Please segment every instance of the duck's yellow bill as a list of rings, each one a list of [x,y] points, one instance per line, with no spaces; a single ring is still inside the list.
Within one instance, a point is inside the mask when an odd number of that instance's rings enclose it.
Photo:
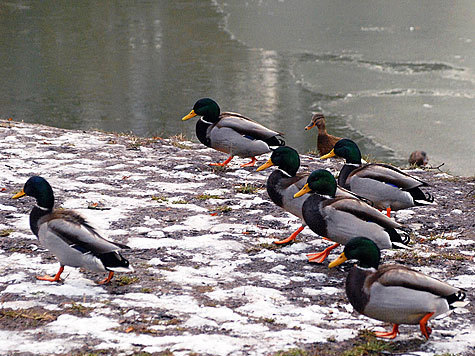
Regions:
[[[305,184],[303,188],[298,192],[294,195],[294,198],[297,198],[303,196],[305,194],[310,192],[311,190],[308,185],[308,184],[309,183]]]
[[[347,260],[347,258],[343,252],[340,256],[329,264],[328,267],[331,268],[335,267],[343,263]]]
[[[12,199],[17,199],[22,197],[26,195],[23,189],[22,190],[13,196]]]
[[[182,118],[182,121],[185,121],[194,117],[198,115],[193,111],[195,110],[191,110],[190,113]]]
[[[333,157],[337,156],[336,155],[334,151],[334,149],[332,149],[329,153],[325,155],[320,157],[320,159],[325,159]]]
[[[267,162],[258,167],[256,171],[261,171],[266,169],[274,165],[271,159],[270,158]]]

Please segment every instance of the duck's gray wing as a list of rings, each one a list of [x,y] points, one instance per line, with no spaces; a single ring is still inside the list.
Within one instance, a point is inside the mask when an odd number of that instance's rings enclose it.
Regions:
[[[380,267],[374,277],[380,283],[385,286],[397,286],[427,292],[442,297],[446,297],[458,292],[460,289],[434,278],[403,266],[397,265],[386,265]]]
[[[428,186],[427,183],[415,177],[409,175],[396,168],[389,165],[383,164],[368,164],[358,168],[351,172],[346,180],[347,184],[353,176],[357,176],[363,178],[368,178],[393,185],[403,189],[410,189],[421,186]]]
[[[51,214],[47,219],[40,222],[40,230],[41,234],[40,239],[59,239],[71,247],[76,249],[84,253],[90,252],[96,255],[130,248],[128,246],[107,240],[98,234],[94,228],[89,224],[77,213],[70,211],[63,211],[56,214]]]
[[[335,197],[345,197],[356,198],[363,201],[369,205],[374,207],[374,203],[370,200],[363,197],[353,192],[338,185],[337,188],[335,195]]]
[[[341,197],[336,198],[327,200],[322,203],[323,208],[329,206],[340,211],[346,212],[351,214],[362,220],[375,223],[385,228],[401,228],[402,226],[398,223],[392,220],[383,214],[382,214],[376,209],[370,206],[364,202],[360,200],[355,198]]]
[[[251,119],[236,113],[227,112],[220,114],[220,119],[216,125],[217,127],[222,128],[230,128],[234,130],[242,135],[251,137],[255,139],[263,140],[268,139],[275,136],[283,136],[283,134],[277,131],[268,128],[262,125]]]

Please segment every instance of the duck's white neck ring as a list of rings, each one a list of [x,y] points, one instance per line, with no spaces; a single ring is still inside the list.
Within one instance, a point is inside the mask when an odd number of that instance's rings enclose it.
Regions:
[[[356,265],[357,268],[365,271],[376,272],[377,270],[373,267],[361,267],[360,265]]]
[[[290,174],[283,170],[279,168],[277,169],[286,175],[286,176],[291,177],[292,177]]]
[[[36,204],[35,207],[36,207],[41,210],[44,211],[49,211],[50,209],[43,207],[40,206]]]
[[[212,124],[214,123],[204,120],[203,116],[201,119],[202,123],[203,122],[207,124],[213,125]]]

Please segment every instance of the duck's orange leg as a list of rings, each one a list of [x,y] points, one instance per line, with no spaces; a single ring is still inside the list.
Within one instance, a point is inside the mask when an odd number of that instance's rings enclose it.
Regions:
[[[388,332],[374,332],[375,336],[378,337],[383,338],[394,339],[397,335],[399,332],[398,328],[398,324],[394,324],[393,327],[392,331]]]
[[[101,281],[97,282],[96,283],[100,285],[106,284],[110,282],[113,277],[114,273],[113,271],[110,271],[108,277]]]
[[[337,243],[327,248],[323,251],[319,253],[317,253],[307,254],[307,255],[309,262],[311,262],[322,263],[328,256],[333,249],[339,246],[339,244]]]
[[[389,206],[387,209],[386,207],[386,213],[387,217],[390,217],[391,209]],[[381,212],[382,212],[382,209],[377,209]]]
[[[57,282],[61,280],[60,277],[60,276],[64,270],[64,266],[61,265],[58,271],[54,277],[52,277],[48,275],[42,276],[37,276],[36,278],[39,280],[41,280],[53,282]]]
[[[386,213],[387,217],[392,217],[390,216],[391,212],[391,208],[389,206],[386,210]]]
[[[300,232],[304,229],[304,226],[300,226],[298,229],[287,238],[283,240],[275,241],[273,242],[276,244],[284,244],[289,242],[295,239]]]
[[[221,166],[221,167],[225,166],[232,160],[234,156],[229,156],[228,159],[221,163],[212,163],[209,165],[214,166]]]
[[[247,163],[241,165],[241,167],[253,167],[257,161],[256,157],[252,157],[251,161]]]
[[[427,326],[427,323],[430,318],[434,314],[433,312],[427,314],[421,319],[419,323],[420,325],[420,329],[422,333],[426,339],[429,339],[429,337],[432,332],[431,328]]]

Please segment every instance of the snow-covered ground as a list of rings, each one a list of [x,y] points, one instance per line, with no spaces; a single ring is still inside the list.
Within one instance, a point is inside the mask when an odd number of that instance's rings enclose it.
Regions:
[[[272,245],[274,239],[286,237],[300,226],[299,220],[270,203],[264,188],[269,170],[257,173],[254,168],[241,169],[238,165],[248,161],[235,158],[227,170],[211,169],[207,163],[226,159],[225,155],[191,142],[180,142],[174,146],[174,140],[146,139],[96,132],[71,131],[23,123],[0,121],[0,303],[0,353],[62,354],[99,350],[115,354],[152,353],[169,350],[175,355],[202,354],[219,355],[268,354],[297,347],[307,348],[316,343],[334,343],[354,338],[360,329],[388,329],[388,325],[362,316],[353,311],[344,294],[345,269],[328,270],[326,261],[321,265],[308,263],[305,254],[323,249],[328,244],[306,228],[295,243],[285,246]],[[31,175],[41,175],[49,181],[55,192],[56,206],[78,211],[110,238],[129,245],[132,249],[123,253],[135,268],[134,274],[116,274],[110,285],[101,287],[93,282],[105,277],[67,266],[63,275],[63,284],[35,280],[36,275],[56,273],[59,265],[49,252],[43,249],[29,229],[28,217],[35,200],[31,198],[10,200]],[[433,188],[438,205],[396,212],[396,219],[414,230],[415,245],[408,263],[413,267],[467,290],[468,299],[472,299],[475,283],[473,230],[456,223],[468,215],[473,228],[473,199],[467,204],[472,210],[451,209],[447,202],[474,190],[473,182],[461,181],[459,190],[447,189],[442,194]],[[430,339],[410,354],[427,355],[446,352],[470,354],[475,351],[474,308],[472,303],[448,316],[429,322],[434,331]],[[318,161],[306,156],[301,159],[305,170],[324,167],[336,173],[340,163]],[[417,326],[401,326],[399,340],[422,338]],[[389,251],[384,253],[385,261],[406,262],[400,251]],[[246,186],[261,188],[248,194],[239,187]],[[447,178],[440,174],[430,174],[436,182]],[[95,202],[105,210],[89,209]],[[330,260],[342,250],[335,249]],[[425,177],[429,172],[415,171]],[[261,164],[268,157],[260,157]]]

